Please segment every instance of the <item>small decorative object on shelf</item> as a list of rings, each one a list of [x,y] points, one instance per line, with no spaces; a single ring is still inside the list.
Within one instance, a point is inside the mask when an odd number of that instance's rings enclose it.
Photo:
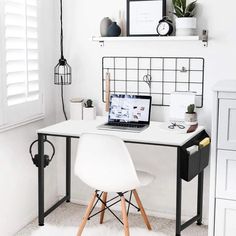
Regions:
[[[112,20],[108,17],[104,17],[106,18],[103,18],[100,24],[100,33],[102,37],[107,37],[108,35],[108,29],[111,24],[112,24]]]
[[[107,35],[109,37],[118,37],[121,33],[121,29],[117,24],[117,22],[112,22],[112,24],[110,24],[108,28]]]
[[[160,20],[158,25],[156,29],[157,32],[159,36],[170,36],[173,32],[173,22],[167,17],[165,17],[161,20]]]
[[[176,20],[176,35],[179,36],[186,36],[195,35],[196,33],[197,24],[197,20],[195,16],[194,18],[196,6],[196,1],[192,2],[188,5],[187,6],[186,0],[172,0],[174,10],[173,14],[177,17]]]
[[[84,103],[83,112],[83,120],[92,120],[96,119],[96,109],[93,105],[93,103],[91,99],[89,99]]]
[[[196,125],[198,123],[197,120],[197,114],[198,113],[194,112],[195,106],[194,104],[190,104],[187,108],[187,112],[185,114],[185,123],[188,125]]]
[[[126,36],[126,23],[125,16],[125,12],[121,10],[119,10],[118,25],[119,25],[121,29],[121,32],[120,36]]]

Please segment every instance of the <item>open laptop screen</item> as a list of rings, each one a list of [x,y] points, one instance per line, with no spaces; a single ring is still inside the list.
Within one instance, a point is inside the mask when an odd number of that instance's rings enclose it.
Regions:
[[[111,95],[110,102],[109,118],[109,122],[119,122],[124,123],[129,122],[133,123],[148,124],[150,123],[151,99],[151,96],[128,95],[122,95],[114,94],[116,95]]]

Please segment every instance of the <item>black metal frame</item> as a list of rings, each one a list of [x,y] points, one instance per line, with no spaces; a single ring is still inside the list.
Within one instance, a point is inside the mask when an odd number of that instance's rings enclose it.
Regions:
[[[71,137],[66,136],[66,195],[60,200],[51,207],[45,212],[44,211],[44,157],[44,139],[48,136],[55,136],[53,135],[38,134],[38,153],[39,157],[38,178],[38,220],[39,226],[43,226],[44,224],[44,218],[64,202],[70,202],[71,194]]]
[[[140,36],[159,36],[157,32],[154,34],[130,34],[130,2],[139,2],[146,1],[144,2],[157,1],[162,1],[162,18],[159,20],[163,20],[162,19],[166,14],[166,0],[127,0],[127,9],[126,13],[127,11],[126,17],[127,15],[127,23],[126,27],[127,31],[127,36],[133,36],[131,37],[135,36],[133,37]],[[159,21],[157,21],[156,23],[156,27],[158,25]]]
[[[62,135],[44,134],[38,133],[38,153],[40,157],[40,163],[38,169],[38,220],[39,226],[44,226],[44,218],[64,202],[70,202],[71,193],[71,138],[80,138]],[[44,211],[44,157],[44,144],[43,140],[47,137],[45,136],[49,136],[66,137],[66,196],[65,196],[45,212]],[[182,146],[148,143],[142,142],[138,142],[124,141],[127,143],[132,143],[149,145],[173,147],[177,148],[177,165],[176,188],[176,231],[175,235],[180,236],[182,231],[196,221],[198,225],[202,225],[202,215],[203,193],[203,183],[204,171],[198,174],[198,183],[197,206],[197,215],[196,215],[183,224],[181,224],[181,216],[182,194],[182,180],[180,175],[181,169],[181,150],[190,146],[196,143],[200,138],[204,137],[208,137],[205,131],[202,131],[188,142]]]
[[[151,95],[153,98],[152,106],[168,106],[170,105],[167,98],[172,93],[165,91],[165,85],[175,84],[175,91],[184,92],[190,91],[191,92],[197,92],[190,87],[196,85],[201,85],[201,91],[196,95],[198,99],[197,104],[198,109],[203,107],[204,88],[204,81],[205,59],[200,57],[141,57],[111,56],[107,56],[102,58],[102,99],[105,103],[106,86],[105,88],[106,80],[106,72],[110,72],[113,78],[109,80],[114,83],[114,87],[110,87],[110,94],[119,94],[142,95]],[[150,86],[149,92],[140,91],[140,84],[145,83],[141,77],[140,79],[140,71],[148,71],[152,77],[152,72],[158,71],[162,72],[161,78],[157,80],[152,80]],[[182,60],[188,60],[188,69],[184,68],[178,70],[178,63]],[[169,60],[175,60],[175,65],[173,69],[169,69],[165,67],[165,63]],[[201,69],[192,69],[192,63],[197,60],[201,60]],[[187,81],[178,80],[178,72],[187,73]],[[128,68],[128,61],[133,59],[137,59],[137,65],[133,68]],[[150,60],[148,68],[141,68],[140,61],[144,59],[145,60]],[[155,68],[153,65],[154,60],[161,60],[162,64],[160,68]],[[135,79],[128,79],[128,71],[135,71],[136,75]],[[133,83],[136,88],[132,91],[128,91],[127,86],[128,83]],[[192,72],[199,72],[198,81],[194,80],[191,75]],[[124,90],[117,90],[116,83],[124,83]],[[117,78],[116,71],[124,72],[124,78]],[[157,84],[162,90],[158,92],[153,89],[152,84]],[[170,72],[174,72],[173,80],[169,80],[166,74]],[[119,60],[125,60],[124,66],[118,68],[117,65]],[[161,96],[161,102],[154,102],[154,96]],[[179,90],[178,87],[180,85],[186,85],[187,89],[185,90]],[[112,60],[112,65],[107,65],[105,60]]]

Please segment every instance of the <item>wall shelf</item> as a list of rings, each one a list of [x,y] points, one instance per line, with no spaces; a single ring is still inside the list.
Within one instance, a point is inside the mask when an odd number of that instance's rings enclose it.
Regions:
[[[92,37],[92,41],[97,42],[99,42],[100,46],[104,46],[104,43],[107,42],[112,42],[135,41],[176,41],[174,42],[181,41],[190,41],[194,42],[198,41],[203,42],[204,46],[207,46],[208,44],[208,37],[207,32],[208,31],[204,30],[202,36],[160,36],[148,37],[150,36],[144,37],[134,36],[124,37],[126,36],[118,37],[98,37],[94,36]]]

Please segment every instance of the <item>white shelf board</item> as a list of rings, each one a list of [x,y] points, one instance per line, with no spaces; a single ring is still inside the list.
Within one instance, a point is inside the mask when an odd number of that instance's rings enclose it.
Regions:
[[[199,41],[201,40],[199,36],[160,36],[148,37],[150,36],[144,37],[134,36],[124,37],[99,37],[93,36],[92,39],[92,41],[97,42],[114,41]]]

